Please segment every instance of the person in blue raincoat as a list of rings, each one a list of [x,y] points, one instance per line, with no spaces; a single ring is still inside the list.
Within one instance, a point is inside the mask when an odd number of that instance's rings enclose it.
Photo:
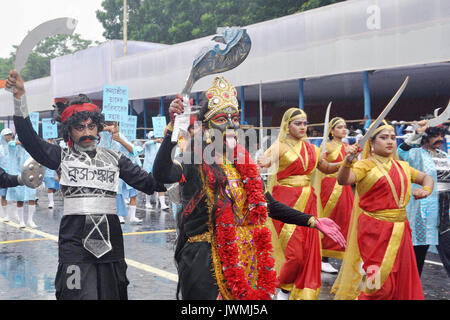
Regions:
[[[44,183],[47,190],[48,199],[49,201],[48,208],[51,209],[54,207],[54,193],[58,190],[60,190],[59,179],[57,175],[56,171],[46,168],[44,179]],[[54,139],[48,139],[47,141],[52,144],[54,143]]]
[[[409,162],[411,166],[430,175],[434,181],[434,189],[431,195],[425,199],[416,200],[412,197],[406,209],[407,211],[408,219],[412,229],[412,239],[416,256],[417,263],[419,274],[421,274],[426,254],[430,246],[436,246],[448,275],[450,276],[450,234],[449,211],[450,189],[450,158],[448,154],[440,149],[444,140],[446,128],[442,127],[432,127],[428,128],[428,122],[425,120],[418,122],[419,126],[414,133],[406,138],[404,142],[398,148],[399,157],[403,160]],[[420,187],[417,185],[413,184],[411,192]]]
[[[6,200],[18,203],[17,204],[17,216],[20,227],[24,229],[27,225],[31,228],[35,228],[38,226],[33,222],[33,217],[36,210],[36,189],[32,189],[23,185],[12,188],[8,188],[7,193]],[[6,172],[13,175],[20,175],[23,166],[25,162],[30,156],[26,150],[21,145],[20,140],[11,140],[8,144],[8,154]],[[24,212],[24,203],[28,202],[28,215],[27,222],[25,225]]]
[[[6,171],[9,157],[9,149],[8,144],[13,138],[13,133],[11,129],[6,128],[1,131],[0,136],[0,167]],[[7,192],[7,188],[0,188],[1,204],[1,211],[2,209],[1,216],[8,220],[9,220],[9,214],[7,210],[7,202],[6,198]]]
[[[99,146],[121,152],[135,164],[138,164],[136,159],[138,155],[134,146],[124,135],[119,132],[119,127],[117,122],[106,122],[104,129],[104,131],[100,132],[100,139]],[[125,223],[125,218],[128,214],[130,218],[129,223],[140,223],[143,221],[136,217],[136,201],[137,191],[133,188],[125,183],[122,179],[120,179],[119,188],[116,198],[117,209],[120,222]],[[130,203],[127,211],[125,200],[126,198],[130,198]]]
[[[144,157],[143,170],[151,173],[153,169],[153,164],[159,149],[163,140],[162,138],[154,138],[154,131],[150,131],[147,136],[148,140],[144,145]],[[169,208],[166,204],[165,197],[165,192],[158,192],[158,199],[161,206],[161,210],[165,210]],[[147,209],[152,209],[151,200],[151,196],[147,195],[145,199]]]

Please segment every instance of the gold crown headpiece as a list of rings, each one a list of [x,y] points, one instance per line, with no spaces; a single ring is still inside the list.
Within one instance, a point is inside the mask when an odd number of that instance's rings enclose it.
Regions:
[[[209,121],[213,116],[225,108],[232,107],[239,111],[239,106],[237,98],[237,91],[223,76],[219,76],[214,79],[213,85],[206,93],[206,97],[209,99],[208,106],[209,111],[204,115],[204,121]]]

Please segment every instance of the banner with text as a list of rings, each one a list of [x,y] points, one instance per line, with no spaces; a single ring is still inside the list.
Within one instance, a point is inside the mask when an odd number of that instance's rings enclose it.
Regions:
[[[154,132],[154,137],[157,138],[163,138],[164,136],[164,132],[167,125],[166,118],[164,117],[153,117],[152,120]]]
[[[119,132],[125,136],[130,142],[132,142],[136,140],[137,122],[137,116],[127,116],[123,119],[125,120],[120,121],[119,130]]]
[[[58,138],[58,128],[56,122],[54,123],[52,123],[52,119],[50,118],[46,119],[42,119],[42,131],[43,139],[47,140],[48,139],[54,138]]]
[[[38,135],[39,133],[39,113],[37,112],[30,112],[29,115],[30,120],[32,124],[33,129],[35,130]]]
[[[106,121],[114,121],[119,122],[125,120],[128,115],[128,100],[129,92],[128,87],[116,86],[105,85],[103,92],[103,112]]]

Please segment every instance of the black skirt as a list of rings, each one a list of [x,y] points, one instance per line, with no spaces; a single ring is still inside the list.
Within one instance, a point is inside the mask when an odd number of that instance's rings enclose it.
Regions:
[[[116,262],[106,263],[91,263],[67,264],[59,263],[55,281],[56,295],[56,300],[128,300],[127,289],[129,282],[126,276],[127,265],[124,259]]]

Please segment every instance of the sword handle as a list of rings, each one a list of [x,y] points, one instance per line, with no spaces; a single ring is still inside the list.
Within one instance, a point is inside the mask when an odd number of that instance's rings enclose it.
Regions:
[[[184,113],[191,113],[190,96],[188,94],[184,94],[183,97]]]

